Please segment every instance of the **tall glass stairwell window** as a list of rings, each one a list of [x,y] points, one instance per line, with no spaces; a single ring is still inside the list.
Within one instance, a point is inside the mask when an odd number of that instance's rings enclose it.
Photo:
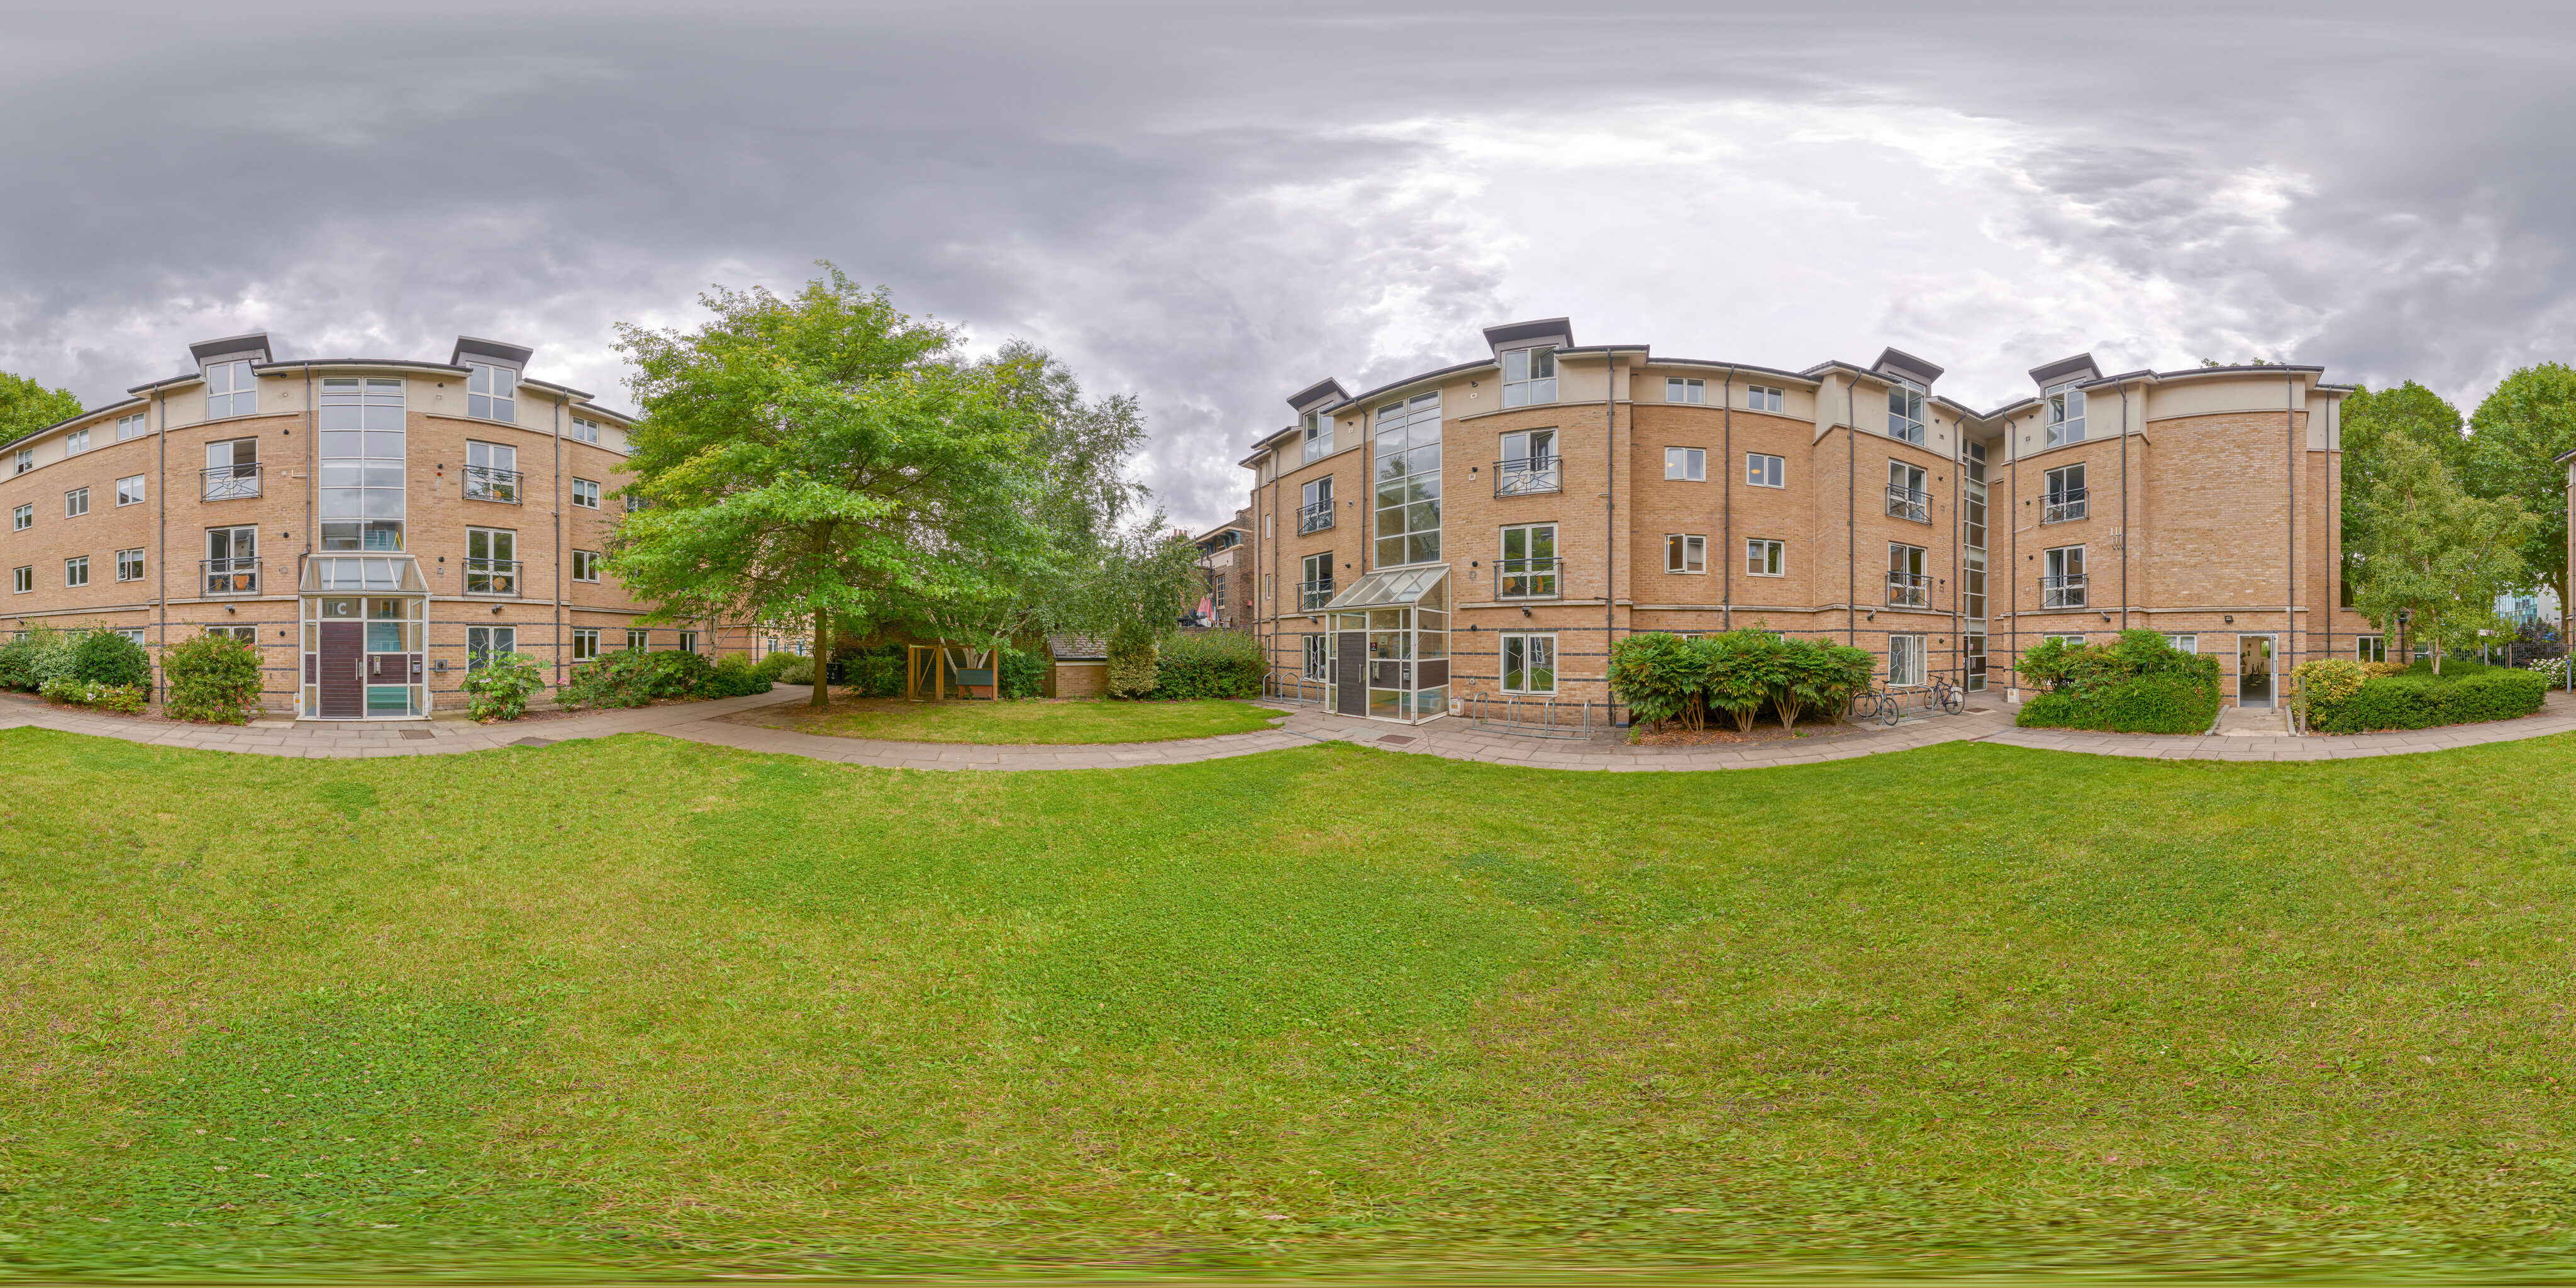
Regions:
[[[1966,548],[1963,572],[1963,608],[1965,617],[1980,623],[1986,618],[1988,498],[1986,450],[1982,443],[1966,443],[1966,458],[1962,463],[1964,476],[1963,543]]]
[[[1921,387],[1903,379],[1890,378],[1888,386],[1888,434],[1892,438],[1918,445],[1925,443],[1924,407],[1925,392]]]
[[[1439,394],[1435,392],[1378,407],[1374,448],[1376,483],[1374,564],[1379,567],[1436,562],[1440,559],[1440,488],[1441,426]]]
[[[397,378],[327,378],[322,381],[318,410],[320,436],[319,519],[324,551],[397,551],[404,548],[405,492],[405,417],[403,381]]]

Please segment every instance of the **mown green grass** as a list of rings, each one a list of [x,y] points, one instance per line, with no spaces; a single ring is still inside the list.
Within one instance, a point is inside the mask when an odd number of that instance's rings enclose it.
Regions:
[[[744,717],[747,721],[819,735],[924,742],[991,744],[1098,744],[1176,740],[1269,729],[1283,713],[1229,700],[1131,702],[1092,699],[917,703],[888,699],[840,699],[820,715],[799,704],[758,708]]]
[[[0,805],[0,1270],[28,1276],[455,1275],[602,1279],[1092,1268],[1166,1274],[1504,1272],[1584,1265],[1931,1274],[2134,1267],[2562,1274],[2576,1267],[2569,1058],[2570,739],[2324,765],[2167,763],[1962,744],[1812,767],[1695,775],[1582,775],[1460,764],[1333,744],[1207,764],[1088,773],[941,775],[855,769],[638,736],[453,757],[315,763],[164,750],[22,728],[0,734],[14,789]]]

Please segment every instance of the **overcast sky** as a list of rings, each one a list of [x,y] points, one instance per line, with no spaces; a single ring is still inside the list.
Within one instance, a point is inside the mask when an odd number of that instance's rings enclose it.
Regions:
[[[1245,445],[1289,419],[1283,395],[1330,374],[1357,388],[1480,355],[1482,325],[1569,314],[1579,343],[1646,342],[1663,354],[1795,368],[1897,346],[1949,367],[1936,391],[1982,408],[2028,392],[2027,367],[2089,348],[2108,370],[2282,356],[2373,385],[2417,378],[2469,404],[2513,367],[2576,355],[2575,5],[2312,4],[1478,4],[664,3],[12,5],[0,27],[8,192],[0,207],[0,367],[72,388],[93,406],[184,367],[188,341],[266,327],[287,356],[440,357],[460,331],[536,346],[532,371],[628,406],[613,324],[693,325],[707,284],[794,286],[823,258],[991,346],[1016,335],[1055,350],[1095,393],[1139,393],[1155,435],[1137,470],[1182,523],[1204,527],[1243,502]]]

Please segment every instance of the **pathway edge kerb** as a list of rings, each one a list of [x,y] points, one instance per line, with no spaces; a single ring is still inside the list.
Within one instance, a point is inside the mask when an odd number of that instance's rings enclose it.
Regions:
[[[1914,722],[1886,731],[1849,731],[1828,740],[1676,747],[1643,747],[1611,742],[1520,738],[1451,720],[1404,728],[1313,710],[1258,704],[1286,716],[1270,729],[1185,740],[1107,744],[983,744],[903,742],[814,735],[727,721],[741,711],[809,699],[807,686],[781,686],[765,694],[670,706],[599,712],[529,725],[470,726],[423,741],[331,727],[250,730],[244,727],[143,724],[74,709],[47,707],[0,711],[0,728],[33,727],[159,746],[296,758],[362,758],[454,754],[503,748],[529,737],[559,742],[642,732],[745,751],[875,767],[961,772],[1028,772],[1201,763],[1331,742],[1346,742],[1388,752],[1569,772],[1630,771],[1698,772],[1819,764],[1966,740],[2050,752],[2164,760],[2305,762],[2426,753],[2576,732],[2576,697],[2553,692],[2544,713],[2522,719],[2399,733],[2315,738],[2108,734],[2014,727],[2002,709]],[[1380,742],[1389,734],[1411,740],[1397,745]]]

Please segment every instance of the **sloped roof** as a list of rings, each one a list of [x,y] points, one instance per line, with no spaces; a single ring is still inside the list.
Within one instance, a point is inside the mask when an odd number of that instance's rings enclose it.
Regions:
[[[1106,640],[1098,637],[1069,634],[1055,634],[1047,636],[1053,659],[1060,661],[1078,661],[1107,660]]]

